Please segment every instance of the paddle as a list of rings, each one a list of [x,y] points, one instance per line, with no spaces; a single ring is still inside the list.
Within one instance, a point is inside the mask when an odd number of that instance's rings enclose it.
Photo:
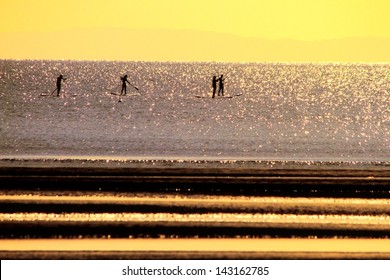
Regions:
[[[50,94],[49,96],[53,96],[52,95],[57,89],[56,87]]]
[[[128,82],[130,85],[138,91],[139,91],[139,89],[131,83],[129,82]]]

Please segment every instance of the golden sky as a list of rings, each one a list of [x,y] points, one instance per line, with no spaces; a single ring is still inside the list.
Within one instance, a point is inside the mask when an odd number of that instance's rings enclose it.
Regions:
[[[0,48],[0,58],[112,59],[135,60],[244,60],[284,60],[302,60],[324,61],[343,60],[343,54],[348,53],[347,61],[389,61],[390,23],[390,1],[386,0],[203,0],[73,0],[62,1],[42,0],[0,0],[0,40],[4,42]],[[319,41],[327,40],[322,49]],[[244,46],[248,46],[251,51],[250,57]],[[345,50],[353,48],[353,56]],[[193,37],[189,43],[182,40]],[[294,40],[292,46],[285,40]],[[253,50],[260,49],[257,55]],[[119,48],[116,44],[121,44],[123,49]],[[312,42],[318,44],[313,48]],[[263,44],[271,44],[265,48]],[[280,52],[273,52],[275,48]],[[224,49],[219,53],[217,49]]]

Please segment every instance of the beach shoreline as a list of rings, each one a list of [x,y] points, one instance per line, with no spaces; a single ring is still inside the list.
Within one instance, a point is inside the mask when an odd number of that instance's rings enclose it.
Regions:
[[[49,167],[53,168],[68,167],[77,167],[114,168],[118,167],[153,168],[159,167],[164,168],[236,168],[259,169],[327,169],[336,170],[341,169],[364,170],[389,170],[390,166],[390,161],[352,161],[346,160],[342,161],[338,160],[296,160],[274,159],[262,159],[246,158],[238,159],[211,157],[120,157],[98,156],[34,156],[5,156],[0,155],[0,168],[7,167]]]

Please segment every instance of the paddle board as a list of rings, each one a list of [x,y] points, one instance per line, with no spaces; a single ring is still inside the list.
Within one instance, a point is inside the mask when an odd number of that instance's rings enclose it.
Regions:
[[[233,95],[217,96],[217,94],[214,98],[214,99],[216,98],[220,99],[221,98],[231,98],[240,96],[243,94],[235,94],[237,95]],[[209,98],[213,99],[212,96],[206,96],[196,95],[195,98]]]
[[[138,96],[141,94],[137,93],[132,93],[124,95],[119,94],[121,93],[110,92],[111,95],[120,96],[124,97],[125,96]]]

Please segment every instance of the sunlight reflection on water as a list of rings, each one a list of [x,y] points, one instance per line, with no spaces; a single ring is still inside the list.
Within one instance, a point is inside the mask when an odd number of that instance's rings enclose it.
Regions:
[[[389,160],[390,133],[389,90],[388,84],[390,69],[388,64],[298,64],[176,63],[42,61],[0,61],[0,76],[5,77],[0,87],[3,109],[0,114],[1,142],[1,154],[6,155],[42,155],[137,156],[196,157],[305,160],[343,160],[356,161]],[[110,92],[117,92],[120,84],[119,76],[131,72],[131,81],[140,88],[140,92],[133,92],[120,103]],[[210,99],[210,77],[222,71],[226,79],[226,94],[232,98]],[[54,79],[60,70],[69,78],[64,85],[64,95],[60,98],[45,98],[39,94],[51,91]],[[24,83],[24,76],[30,77],[29,84]]]

